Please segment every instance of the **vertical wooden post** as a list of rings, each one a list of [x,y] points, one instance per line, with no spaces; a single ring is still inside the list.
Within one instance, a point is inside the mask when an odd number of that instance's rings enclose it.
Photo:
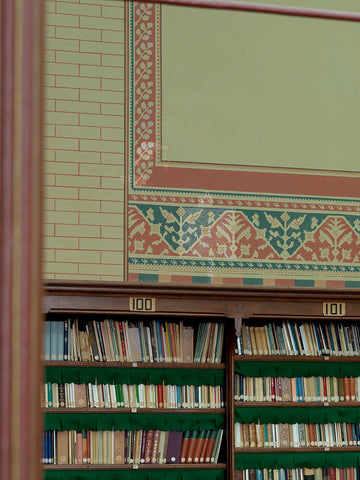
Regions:
[[[40,300],[41,296],[40,259],[41,235],[41,122],[42,0],[1,0],[0,5],[0,70],[1,74],[0,109],[0,306],[0,467],[2,480],[37,480],[41,479],[40,466],[40,436],[41,422],[39,396],[40,372],[41,332]]]

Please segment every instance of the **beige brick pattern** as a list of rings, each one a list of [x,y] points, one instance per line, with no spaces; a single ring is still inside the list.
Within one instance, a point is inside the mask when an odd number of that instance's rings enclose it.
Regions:
[[[43,271],[46,279],[91,280],[124,280],[124,54],[124,2],[117,0],[45,0],[45,59],[44,77],[45,93],[44,106],[45,112],[44,125],[44,236]]]

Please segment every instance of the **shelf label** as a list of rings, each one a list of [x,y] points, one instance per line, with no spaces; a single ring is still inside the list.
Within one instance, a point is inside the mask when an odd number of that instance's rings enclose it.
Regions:
[[[326,316],[345,316],[345,303],[335,302],[324,302],[323,305],[323,315]]]
[[[129,302],[129,307],[130,311],[145,312],[154,312],[155,310],[155,298],[135,297],[130,297]]]

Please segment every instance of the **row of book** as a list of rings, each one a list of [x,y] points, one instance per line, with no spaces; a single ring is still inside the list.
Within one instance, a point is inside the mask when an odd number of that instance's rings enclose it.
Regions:
[[[235,401],[284,402],[360,402],[360,377],[322,377],[318,376],[306,377],[246,377],[240,374],[235,374],[234,381]]]
[[[57,408],[61,407],[70,408],[166,408],[180,409],[191,408],[224,408],[223,386],[195,385],[167,385],[161,384],[157,385],[139,384],[134,385],[122,384],[98,384],[52,383],[48,382],[41,386],[41,407],[46,408]]]
[[[260,448],[267,447],[271,448],[306,447],[353,447],[360,446],[360,424],[354,423],[345,423],[336,422],[324,424],[306,424],[302,423],[288,424],[284,423],[278,424],[267,424],[253,423],[249,424],[239,423],[235,423],[235,447],[244,448]]]
[[[283,355],[328,356],[360,356],[360,325],[357,323],[336,323],[332,322],[326,323],[280,321],[278,322],[271,322],[264,325],[250,325],[243,323],[241,330],[241,334],[237,339],[235,353],[239,355]]]
[[[47,465],[51,464],[64,465],[77,465],[90,464],[95,465],[136,464],[148,464],[213,463],[217,464],[224,430],[179,431],[141,430],[130,431],[126,430],[77,431],[73,430],[63,431],[48,430],[42,433],[42,456],[41,463]]]
[[[253,469],[235,470],[235,480],[360,480],[360,468],[356,467],[340,468],[335,467],[323,468],[307,468],[298,468],[292,469],[288,468],[272,469],[267,468],[261,469]]]
[[[224,324],[216,322],[201,322],[198,327],[196,344],[194,349],[194,327],[184,325],[182,321],[172,322],[154,320],[146,322],[141,321],[137,322],[112,320],[98,320],[79,322],[76,318],[62,321],[46,321],[44,327],[44,343],[43,360],[48,361],[88,361],[119,362],[202,363],[221,363],[224,332]]]

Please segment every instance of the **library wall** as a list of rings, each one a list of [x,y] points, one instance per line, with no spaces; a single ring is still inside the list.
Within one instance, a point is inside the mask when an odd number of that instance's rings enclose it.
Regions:
[[[124,232],[123,228],[124,194],[124,6],[122,1],[80,0],[72,1],[46,0],[45,5],[45,84],[44,119],[45,123],[44,156],[45,161],[44,248],[44,273],[47,278],[110,280],[123,280]]]
[[[141,3],[128,3],[127,34],[124,30],[124,5],[120,2],[65,1],[49,1],[47,19],[47,82],[57,82],[47,87],[46,114],[47,131],[45,275],[49,278],[244,285],[331,287],[360,287],[359,169],[357,159],[357,107],[353,93],[360,74],[353,46],[359,42],[357,24],[306,19],[198,10]],[[304,5],[321,8],[345,9],[338,1]],[[345,8],[355,11],[360,9],[353,0],[348,1]],[[124,65],[129,73],[124,87]]]

